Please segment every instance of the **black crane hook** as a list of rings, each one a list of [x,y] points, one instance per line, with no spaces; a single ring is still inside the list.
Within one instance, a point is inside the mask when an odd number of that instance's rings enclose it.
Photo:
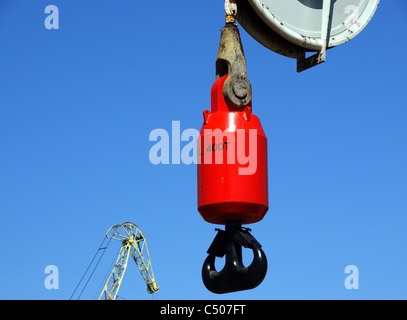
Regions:
[[[209,255],[204,262],[202,270],[202,276],[204,284],[208,290],[214,293],[220,294],[233,292],[252,289],[258,286],[264,279],[267,272],[267,259],[260,245],[254,237],[250,234],[250,230],[242,228],[240,220],[231,220],[226,222],[225,231],[217,229],[218,233],[207,252]],[[242,246],[253,250],[254,257],[253,261],[249,267],[244,267],[242,259]],[[221,258],[226,255],[224,268],[219,273],[215,267],[215,260],[217,256]]]

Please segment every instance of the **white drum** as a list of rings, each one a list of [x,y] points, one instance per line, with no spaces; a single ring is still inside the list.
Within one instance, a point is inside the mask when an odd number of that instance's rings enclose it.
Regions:
[[[325,50],[342,44],[354,38],[366,27],[374,15],[379,4],[380,0],[235,0],[238,6],[238,20],[242,27],[256,40],[268,48],[283,55],[299,59],[303,59],[305,51],[323,52],[325,56]]]

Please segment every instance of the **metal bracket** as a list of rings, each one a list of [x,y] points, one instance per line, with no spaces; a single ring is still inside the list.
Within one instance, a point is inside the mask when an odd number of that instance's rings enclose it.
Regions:
[[[332,0],[323,0],[322,14],[321,35],[321,39],[320,39],[322,47],[320,51],[314,55],[306,58],[306,53],[304,50],[303,57],[297,60],[297,72],[301,72],[320,64],[326,61],[326,51],[329,44],[330,32],[331,15],[333,11],[333,4]]]
[[[244,53],[239,30],[236,21],[235,21],[238,11],[237,5],[234,0],[225,0],[225,5],[226,25],[222,30],[216,62],[216,78],[218,79],[228,74],[228,78],[224,84],[223,93],[225,99],[230,106],[237,108],[246,107],[251,101],[252,95],[252,90],[251,85],[247,77],[247,72],[246,61]]]

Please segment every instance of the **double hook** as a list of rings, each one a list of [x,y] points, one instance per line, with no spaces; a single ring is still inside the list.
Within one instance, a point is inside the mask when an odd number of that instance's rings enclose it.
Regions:
[[[225,231],[217,229],[218,233],[207,252],[209,254],[204,263],[202,270],[202,276],[204,284],[208,290],[214,293],[220,294],[233,292],[252,289],[258,286],[264,279],[267,272],[267,259],[260,245],[254,237],[250,234],[250,230],[242,228],[240,221],[236,220],[226,221]],[[250,267],[244,267],[242,259],[242,247],[249,248],[253,251],[254,257]],[[215,263],[216,257],[222,258],[226,255],[224,269],[218,272],[215,267]]]

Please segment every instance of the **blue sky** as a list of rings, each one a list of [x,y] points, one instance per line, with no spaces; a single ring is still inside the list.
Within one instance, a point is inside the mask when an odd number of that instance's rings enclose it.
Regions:
[[[158,127],[171,131],[172,121],[180,121],[181,130],[201,127],[203,110],[210,108],[210,89],[214,80],[217,48],[224,17],[222,1],[158,1],[0,0],[0,218],[2,230],[0,234],[0,299],[69,299],[108,229],[127,220],[139,226],[147,238],[155,275],[160,291],[154,296],[149,295],[135,265],[130,263],[119,296],[130,299],[407,299],[407,134],[406,46],[407,4],[404,0],[383,1],[370,25],[353,41],[329,51],[326,63],[301,74],[296,74],[294,61],[267,50],[241,30],[253,93],[253,112],[260,118],[269,141],[269,170],[270,210],[262,222],[251,226],[269,260],[268,274],[262,285],[254,290],[218,296],[207,291],[201,281],[201,267],[215,234],[215,226],[205,222],[197,211],[195,165],[154,165],[149,162],[150,132]],[[100,273],[95,275],[82,298],[93,298],[118,249],[117,243],[101,262]],[[59,30],[46,30],[44,8],[49,4],[57,5],[60,13]],[[344,284],[348,264],[359,267],[360,290],[347,290]],[[47,290],[44,285],[47,265],[56,265],[59,271],[59,290]]]

